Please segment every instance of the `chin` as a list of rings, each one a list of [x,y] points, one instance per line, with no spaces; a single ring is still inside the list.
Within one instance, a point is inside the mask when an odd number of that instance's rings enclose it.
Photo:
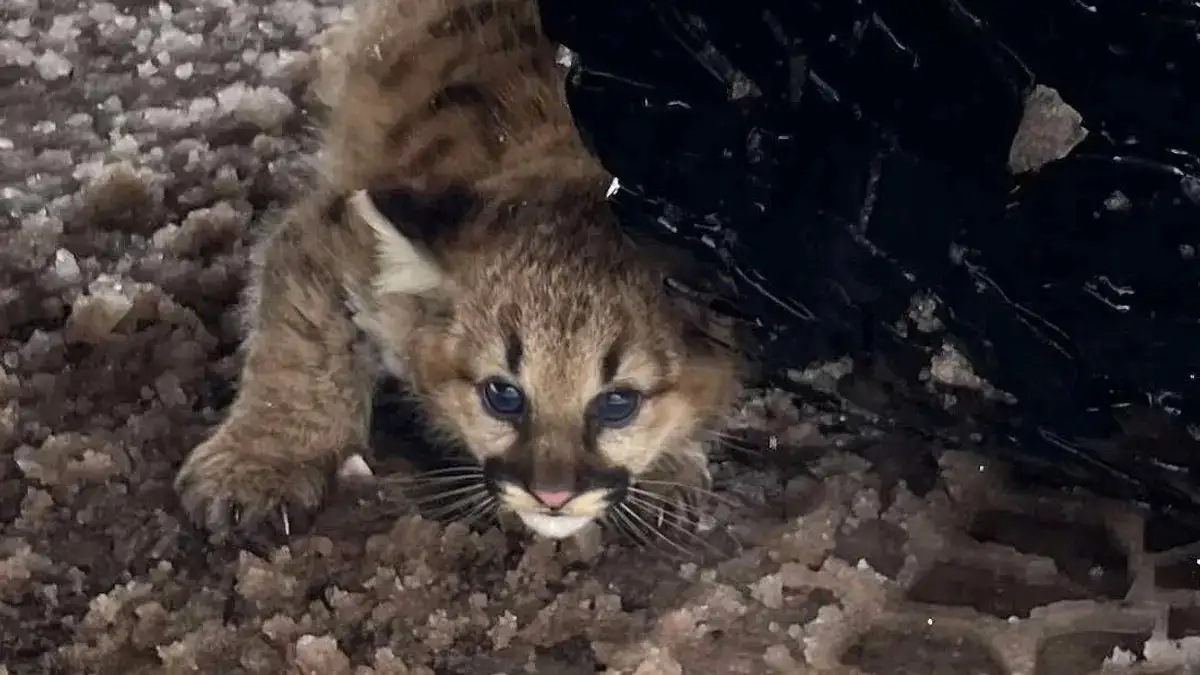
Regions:
[[[591,516],[569,515],[552,515],[529,511],[517,511],[516,514],[527,527],[538,535],[550,539],[565,539],[573,536],[581,531],[596,519]]]

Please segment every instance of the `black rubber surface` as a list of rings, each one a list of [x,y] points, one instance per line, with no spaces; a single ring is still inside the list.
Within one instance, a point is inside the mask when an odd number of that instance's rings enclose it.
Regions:
[[[715,265],[738,289],[731,305],[755,322],[769,376],[850,354],[859,372],[880,361],[910,384],[883,405],[854,400],[851,376],[826,406],[853,404],[918,433],[944,437],[959,422],[922,394],[917,378],[932,349],[948,339],[967,355],[977,373],[1018,401],[989,415],[981,430],[1035,482],[1086,487],[1195,518],[1200,513],[1199,456],[1187,428],[1200,420],[1200,266],[1195,255],[1200,239],[1200,9],[1188,2],[1043,0],[742,0],[541,0],[546,30],[576,53],[570,96],[577,121],[622,188],[613,196],[631,229],[686,245]],[[1082,117],[1089,136],[1066,157],[1031,174],[1012,175],[1006,163],[1026,98],[1037,84],[1054,88]],[[1119,433],[1131,409],[1147,408],[1170,421],[1168,434],[1136,452],[1089,450]],[[936,296],[944,333],[898,335],[892,327],[918,291]]]

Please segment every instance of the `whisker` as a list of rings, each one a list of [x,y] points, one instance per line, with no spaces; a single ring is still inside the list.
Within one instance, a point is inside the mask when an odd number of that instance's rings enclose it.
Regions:
[[[494,497],[488,496],[478,504],[462,515],[459,519],[465,526],[469,528],[482,518],[494,515],[497,502]]]
[[[454,477],[414,478],[402,480],[395,480],[381,481],[381,484],[387,487],[403,488],[412,487],[447,485],[451,485],[468,482],[482,482],[481,476],[460,476]]]
[[[484,472],[481,467],[473,466],[455,466],[413,474],[394,474],[383,477],[380,481],[393,482],[401,482],[435,480],[448,480],[458,478],[481,476]]]
[[[702,516],[708,513],[696,505],[689,503],[684,500],[674,500],[660,494],[636,488],[629,488],[629,498],[632,499],[636,498],[640,501],[648,500],[652,503],[657,504],[662,504],[667,507],[673,508],[677,508],[697,517]]]
[[[443,481],[387,485],[382,487],[388,490],[396,490],[408,494],[422,494],[431,492],[451,490],[473,485],[485,485],[484,481],[476,478],[469,480]]]
[[[686,527],[673,520],[666,520],[664,525],[693,541],[709,553],[719,557],[725,555],[721,550],[705,539]]]
[[[606,520],[610,523],[622,538],[628,540],[636,546],[642,547],[647,545],[646,541],[641,537],[637,533],[628,523],[626,518],[623,513],[616,509],[612,509],[608,512]]]
[[[432,510],[422,514],[426,519],[444,523],[451,522],[455,520],[468,509],[482,499],[481,497],[475,497],[462,500],[442,509]]]
[[[720,438],[739,441],[746,442],[746,439],[740,436],[736,436],[729,432],[718,428],[709,428],[707,433]]]
[[[428,504],[464,495],[478,494],[488,492],[486,485],[480,482],[448,490],[441,490],[427,494],[415,496],[414,500],[418,503]]]
[[[719,494],[710,489],[704,488],[696,485],[672,481],[648,479],[639,478],[636,483],[642,485],[660,486],[678,489],[689,493],[703,496],[712,499],[732,508],[740,508],[742,505],[730,498]]]
[[[487,493],[482,491],[467,495],[467,496],[454,501],[440,508],[431,510],[429,515],[436,520],[442,520],[448,517],[454,517],[453,514],[459,513],[478,503],[489,498]]]
[[[749,454],[753,454],[759,456],[766,456],[762,444],[753,443],[742,437],[734,436],[724,432],[712,430],[709,433],[716,438],[718,444],[727,446]]]
[[[697,516],[704,515],[704,510],[685,500],[672,500],[672,498],[661,495],[656,492],[649,492],[645,490],[630,490],[628,497],[639,502],[646,503],[648,507],[654,504],[660,504],[669,509],[679,509],[688,514]]]
[[[626,503],[622,503],[619,508],[623,511],[646,531],[651,534],[656,535],[658,539],[670,545],[680,552],[686,558],[695,558],[695,553],[685,548],[679,543],[666,536],[664,533],[647,522],[633,509]]]
[[[486,484],[479,480],[474,480],[469,483],[462,481],[450,482],[443,484],[418,484],[385,486],[381,494],[387,499],[401,502],[405,504],[424,508],[460,494],[466,494],[479,491],[486,491]]]
[[[666,520],[679,520],[690,524],[694,527],[702,514],[694,511],[690,513],[687,511],[688,505],[667,500],[651,501],[636,495],[628,495],[627,498],[630,504],[641,509],[644,514],[651,515],[660,528]]]
[[[482,491],[486,491],[486,486],[481,482],[472,484],[450,490],[441,490],[428,495],[418,496],[411,499],[414,503],[421,504],[428,504],[440,500],[464,494],[469,494]]]
[[[631,499],[630,503],[635,506],[654,510],[659,512],[658,522],[660,535],[664,538],[675,541],[662,532],[662,528],[666,527],[701,546],[709,552],[718,555],[722,553],[715,547],[698,534],[691,525],[680,518],[667,512],[660,506],[644,503],[639,503]]]
[[[668,473],[675,473],[684,469],[683,463],[684,459],[675,454],[669,453],[660,456],[656,461],[658,470],[664,470]]]
[[[453,464],[455,465],[446,466],[421,472],[424,475],[436,475],[446,473],[468,472],[475,473],[484,473],[483,466],[476,464]]]
[[[622,504],[615,508],[612,512],[620,529],[621,534],[638,548],[650,549],[659,554],[674,558],[677,554],[672,551],[665,549],[655,540],[648,536],[654,531],[647,526],[638,524],[627,506]]]
[[[611,510],[612,521],[619,531],[622,536],[628,540],[635,546],[641,548],[653,547],[657,550],[657,546],[653,546],[646,537],[641,528],[637,527],[628,516],[624,513],[624,509],[618,508]]]
[[[661,541],[666,540],[668,544],[679,548],[677,544],[670,541],[625,502],[621,502],[616,509],[620,514],[631,531],[639,534],[638,541],[644,547],[649,547],[660,553],[673,558],[679,555],[668,548],[661,546]]]
[[[482,466],[473,464],[456,464],[418,472],[414,475],[431,476],[463,474],[481,474],[485,472]]]

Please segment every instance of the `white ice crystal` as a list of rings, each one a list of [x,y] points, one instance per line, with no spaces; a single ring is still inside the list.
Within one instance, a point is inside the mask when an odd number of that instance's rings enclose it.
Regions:
[[[9,22],[6,26],[6,31],[15,38],[22,39],[29,38],[32,34],[32,22],[27,18],[21,18]]]
[[[74,255],[68,249],[59,249],[55,252],[54,273],[59,279],[67,283],[77,283],[81,278],[81,269]]]
[[[252,124],[262,129],[277,129],[294,113],[295,105],[285,93],[274,87],[250,87],[242,83],[235,83],[217,92],[216,96],[218,105],[222,112],[231,116],[235,119]]]
[[[66,76],[70,74],[73,68],[70,61],[55,51],[50,50],[45,52],[37,58],[35,66],[37,71],[42,78],[49,80],[55,80]]]

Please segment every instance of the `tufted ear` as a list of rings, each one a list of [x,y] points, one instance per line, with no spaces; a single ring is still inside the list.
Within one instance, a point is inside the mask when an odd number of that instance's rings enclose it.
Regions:
[[[440,245],[456,235],[462,226],[477,209],[479,197],[468,188],[455,186],[437,191],[423,191],[410,188],[396,188],[357,191],[347,200],[350,210],[369,225],[376,238],[378,272],[375,282],[376,293],[418,295],[440,288],[444,280],[438,253]]]

